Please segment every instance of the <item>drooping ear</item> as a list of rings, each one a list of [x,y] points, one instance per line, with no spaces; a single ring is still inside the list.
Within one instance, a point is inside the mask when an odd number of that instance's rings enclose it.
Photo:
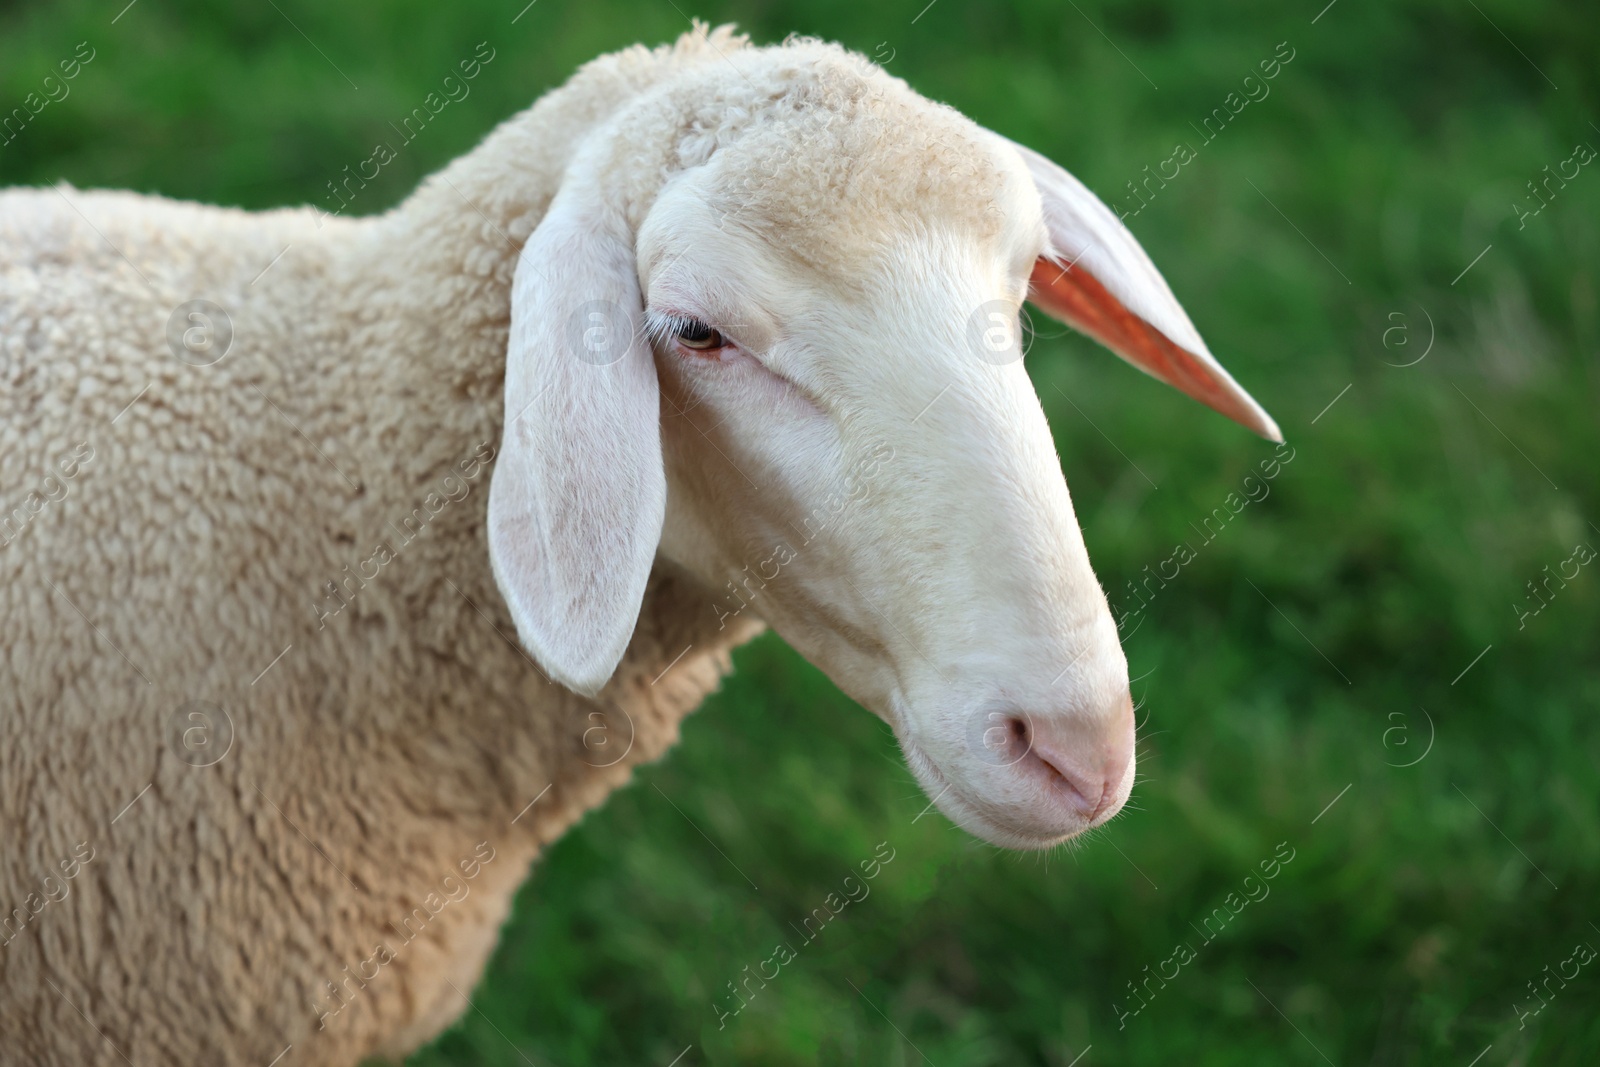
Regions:
[[[1283,440],[1277,424],[1212,355],[1153,263],[1116,214],[1071,174],[1039,153],[1011,142],[1026,163],[1040,195],[1050,246],[1032,270],[1030,299],[1050,315],[1095,339],[1130,363],[1272,441]]]
[[[653,360],[641,327],[642,307],[631,229],[619,211],[607,206],[592,184],[568,180],[521,252],[513,281],[505,385],[505,424],[488,506],[488,545],[493,572],[525,646],[554,680],[591,696],[611,677],[633,634],[663,525],[666,491],[659,421],[659,391]]]

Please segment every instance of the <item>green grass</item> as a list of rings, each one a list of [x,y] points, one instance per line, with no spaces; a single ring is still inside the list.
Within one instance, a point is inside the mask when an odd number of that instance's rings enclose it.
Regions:
[[[1220,357],[1281,421],[1296,459],[1155,598],[1126,645],[1145,722],[1135,809],[1079,848],[1049,856],[1006,854],[975,842],[926,808],[885,728],[771,636],[742,651],[734,679],[687,724],[683,744],[552,849],[522,894],[472,1011],[413,1065],[669,1064],[797,1064],[1047,1065],[1090,1064],[1440,1063],[1581,1064],[1600,1061],[1600,966],[1588,966],[1522,1029],[1513,1008],[1582,941],[1600,947],[1600,567],[1589,566],[1519,630],[1525,585],[1585,542],[1599,548],[1600,166],[1590,165],[1521,230],[1511,205],[1582,140],[1600,148],[1600,25],[1585,5],[1426,1],[1311,4],[1019,3],[753,0],[683,9],[712,20],[735,19],[762,40],[815,32],[881,57],[916,88],[1056,157],[1112,202],[1126,202],[1126,184],[1187,140],[1198,155],[1131,223]],[[244,206],[321,202],[325,186],[485,39],[497,52],[471,89],[384,169],[355,211],[378,211],[596,53],[685,28],[673,3],[553,0],[503,2],[232,5],[142,0],[112,25],[115,3],[0,6],[0,108],[12,108],[84,39],[97,57],[0,155],[0,182],[127,187]],[[1097,568],[1116,605],[1144,566],[1162,561],[1271,449],[1073,336],[1046,329],[1029,354]],[[1205,145],[1192,129],[1285,40],[1296,56],[1220,136]],[[812,943],[793,928],[886,840],[895,857]],[[1295,857],[1209,944],[1197,929],[1283,841]],[[721,1030],[714,1006],[784,940],[798,951],[777,978]],[[1198,953],[1123,1029],[1113,1009],[1185,939]]]

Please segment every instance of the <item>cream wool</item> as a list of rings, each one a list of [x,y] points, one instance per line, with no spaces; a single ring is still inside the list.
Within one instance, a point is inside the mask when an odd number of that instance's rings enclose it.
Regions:
[[[68,187],[0,192],[0,486],[34,487],[81,447],[92,450],[64,498],[36,511],[0,551],[0,909],[0,1046],[8,1063],[250,1064],[342,1064],[416,1048],[462,1013],[516,890],[540,850],[677,739],[680,723],[728,670],[730,650],[768,622],[897,730],[913,767],[952,818],[994,841],[1040,848],[1111,817],[1133,776],[1126,668],[1020,356],[990,364],[958,354],[966,312],[986,298],[1018,304],[1033,268],[1035,298],[1155,374],[1246,420],[1265,418],[1219,368],[1131,237],[1084,189],[844,50],[806,40],[756,50],[726,29],[600,58],[379,218],[330,218],[309,209],[251,213]],[[516,307],[546,307],[573,271],[602,270],[580,251],[612,232],[629,260],[601,278],[644,302],[761,300],[723,318],[791,387],[754,360],[619,363],[619,388],[661,416],[660,460],[648,463],[654,418],[582,422],[552,464],[548,436],[600,400],[528,379],[548,324]],[[729,588],[809,514],[870,457],[876,473],[747,611],[728,611]],[[167,338],[173,309],[202,298],[226,310],[232,346],[210,366],[177,360]],[[1002,760],[967,751],[997,693],[1021,707],[1005,721],[1027,748]],[[1111,248],[1100,278],[1038,269],[1076,241]],[[862,378],[819,356],[821,336],[849,340]],[[69,895],[42,905],[41,884],[77,861]],[[962,679],[955,688],[915,674],[930,657]],[[971,548],[945,526],[951,514],[974,514]],[[719,279],[678,246],[729,258]],[[617,546],[573,563],[586,532]],[[585,165],[606,176],[603,191],[563,177]]]
[[[377,1051],[400,1054],[428,1039],[467,1007],[449,983],[470,992],[534,855],[677,738],[679,724],[728,669],[727,650],[759,629],[746,619],[719,632],[710,592],[664,570],[653,579],[633,642],[604,697],[625,715],[548,682],[520,649],[489,571],[483,520],[491,463],[469,480],[458,465],[499,446],[510,276],[521,244],[541,217],[577,133],[666,65],[701,62],[713,44],[690,38],[674,49],[634,50],[596,62],[381,219],[321,219],[310,209],[251,214],[119,193],[13,189],[0,198],[0,485],[34,485],[82,441],[95,449],[68,499],[42,510],[0,554],[1,645],[0,908],[20,907],[81,841],[95,851],[66,902],[53,904],[0,946],[0,1058],[31,1063],[122,1062],[80,1014],[137,1063],[265,1064],[294,1043],[285,1063],[349,1064]],[[464,900],[442,912],[361,990],[346,974],[483,841],[496,851]],[[362,560],[451,476],[471,486],[330,618],[327,585]],[[233,347],[215,366],[191,367],[173,358],[164,331],[172,308],[197,297],[219,303],[232,317]],[[209,768],[182,763],[173,752],[171,718],[192,699],[227,708],[235,732],[230,753]],[[330,981],[353,1003],[328,1019]]]

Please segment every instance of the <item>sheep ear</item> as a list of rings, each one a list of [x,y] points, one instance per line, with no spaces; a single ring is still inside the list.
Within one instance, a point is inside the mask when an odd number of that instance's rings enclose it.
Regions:
[[[1013,143],[1029,168],[1041,199],[1050,248],[1037,262],[1031,276],[1030,299],[1050,315],[1097,340],[1133,365],[1272,441],[1283,440],[1277,424],[1210,354],[1199,334],[1146,253],[1116,215],[1069,172],[1038,153]]]
[[[524,247],[514,274],[505,383],[505,424],[488,506],[488,541],[492,569],[523,643],[554,680],[589,696],[607,683],[631,640],[663,526],[666,492],[659,419],[659,391],[653,359],[641,328],[642,306],[630,229],[620,214],[605,207],[591,188],[564,187]]]

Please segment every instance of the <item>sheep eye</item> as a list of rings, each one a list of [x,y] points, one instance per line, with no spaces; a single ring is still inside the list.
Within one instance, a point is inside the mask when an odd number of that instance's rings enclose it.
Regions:
[[[678,342],[691,350],[708,351],[726,346],[726,340],[716,329],[705,323],[695,320],[685,320],[675,329]]]

